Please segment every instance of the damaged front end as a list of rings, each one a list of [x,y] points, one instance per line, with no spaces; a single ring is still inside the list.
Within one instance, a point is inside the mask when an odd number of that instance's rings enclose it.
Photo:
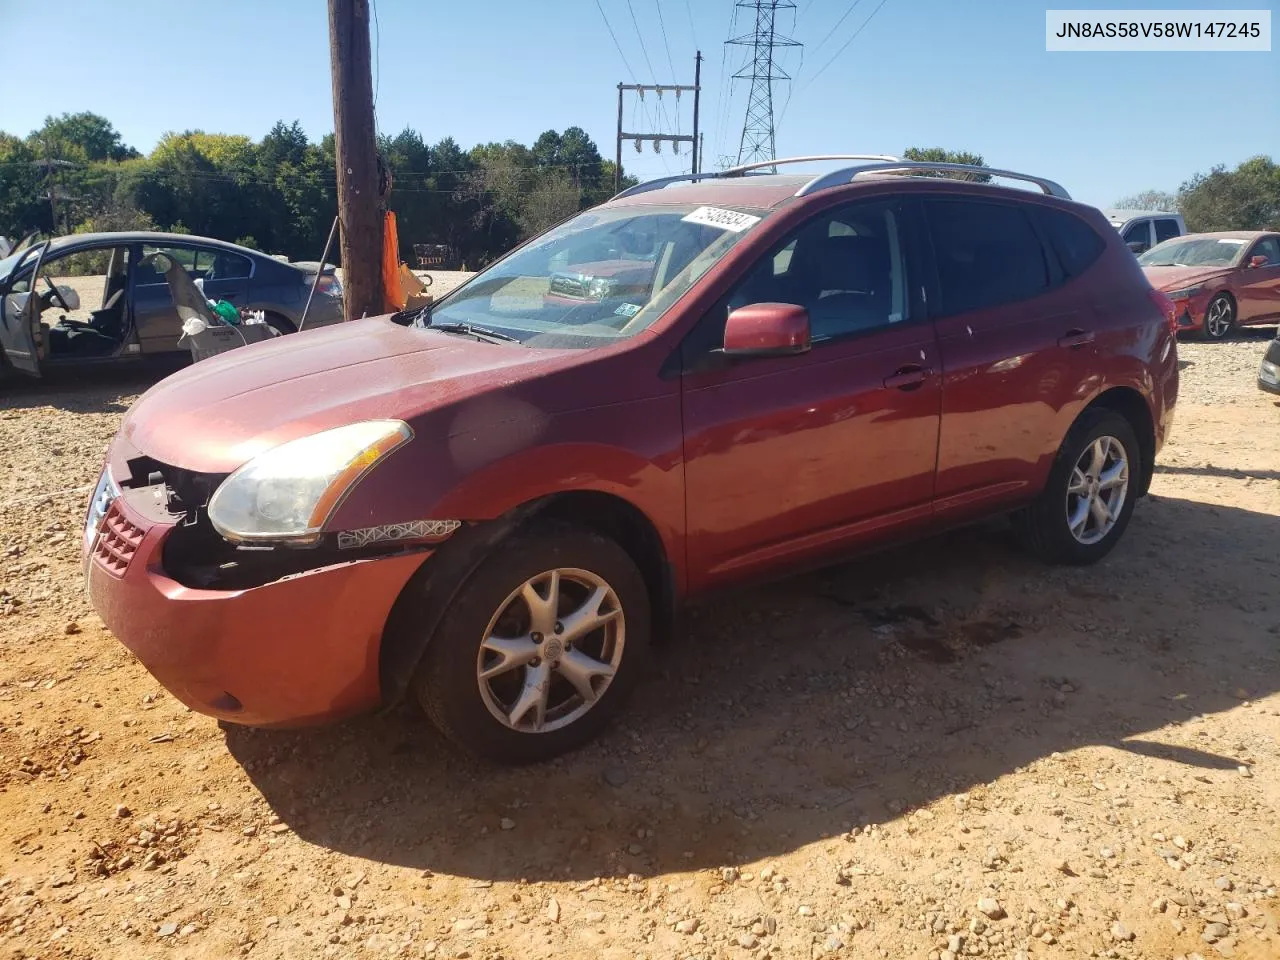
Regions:
[[[236,591],[262,586],[289,577],[340,564],[424,551],[445,541],[463,524],[456,520],[425,520],[338,531],[322,531],[274,542],[264,538],[233,540],[218,530],[210,515],[210,503],[231,474],[194,472],[142,456],[125,461],[118,480],[111,466],[105,468],[90,502],[85,523],[85,559],[109,559],[127,545],[115,541],[129,538],[111,512],[117,500],[126,495],[134,512],[141,512],[154,524],[170,527],[161,548],[163,574],[182,586],[201,590]]]

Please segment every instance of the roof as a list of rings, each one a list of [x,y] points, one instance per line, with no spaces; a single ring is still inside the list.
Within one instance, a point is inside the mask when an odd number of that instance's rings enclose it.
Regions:
[[[610,205],[675,204],[710,204],[771,209],[794,197],[800,189],[813,181],[819,172],[802,174],[753,174],[731,177],[710,177],[705,180],[675,182],[659,188],[609,201]],[[987,183],[932,176],[916,176],[888,171],[881,173],[870,171],[840,187],[883,183],[887,180],[900,184],[916,184],[926,190],[950,190],[960,187],[1020,196],[1046,197],[1041,191],[991,182]]]
[[[1175,238],[1181,240],[1206,238],[1215,239],[1226,239],[1253,240],[1267,236],[1277,236],[1277,231],[1259,230],[1253,231],[1229,231],[1207,232],[1188,234]]]
[[[1178,217],[1178,213],[1171,211],[1161,211],[1130,209],[1104,209],[1103,213],[1110,221],[1126,221],[1141,217]]]
[[[705,180],[678,182],[659,189],[622,198],[611,202],[620,205],[708,203],[770,209],[791,198],[813,176],[762,174],[738,177],[710,178]]]
[[[51,242],[51,249],[59,249],[66,246],[135,243],[170,244],[183,244],[196,243],[236,252],[249,256],[270,259],[268,255],[256,250],[213,238],[188,234],[169,233],[154,231],[123,231],[95,233],[72,234],[54,238]]]

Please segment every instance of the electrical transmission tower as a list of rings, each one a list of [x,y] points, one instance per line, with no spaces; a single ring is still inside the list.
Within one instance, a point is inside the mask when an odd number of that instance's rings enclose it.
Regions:
[[[778,10],[794,10],[796,5],[792,0],[736,0],[735,6],[754,13],[754,31],[728,40],[727,44],[752,48],[749,62],[732,77],[736,80],[751,80],[751,85],[738,156],[739,164],[775,159],[775,129],[773,95],[773,81],[792,79],[779,65],[775,53],[775,49],[802,46],[798,42],[777,32]]]

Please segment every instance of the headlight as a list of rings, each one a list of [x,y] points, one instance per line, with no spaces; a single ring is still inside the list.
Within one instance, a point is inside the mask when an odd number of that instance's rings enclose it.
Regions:
[[[589,282],[588,289],[588,293],[591,298],[598,300],[602,300],[609,296],[612,290],[614,285],[612,281],[606,278],[594,278]]]
[[[109,467],[104,469],[90,499],[85,522],[84,537],[84,551],[90,551],[102,522],[112,503],[121,493],[113,479]]]
[[[1167,296],[1174,301],[1191,299],[1205,290],[1205,286],[1195,286],[1167,293]]]
[[[299,544],[311,543],[345,497],[378,462],[412,438],[410,426],[399,420],[361,421],[290,441],[264,452],[233,472],[216,490],[208,505],[209,520],[220,535],[232,542],[288,541]]]

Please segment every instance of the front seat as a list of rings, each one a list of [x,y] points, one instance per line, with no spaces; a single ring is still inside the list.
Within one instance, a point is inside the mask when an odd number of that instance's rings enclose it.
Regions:
[[[125,291],[121,289],[117,289],[100,309],[91,312],[88,326],[100,334],[114,340],[119,340],[123,338],[123,299]]]

